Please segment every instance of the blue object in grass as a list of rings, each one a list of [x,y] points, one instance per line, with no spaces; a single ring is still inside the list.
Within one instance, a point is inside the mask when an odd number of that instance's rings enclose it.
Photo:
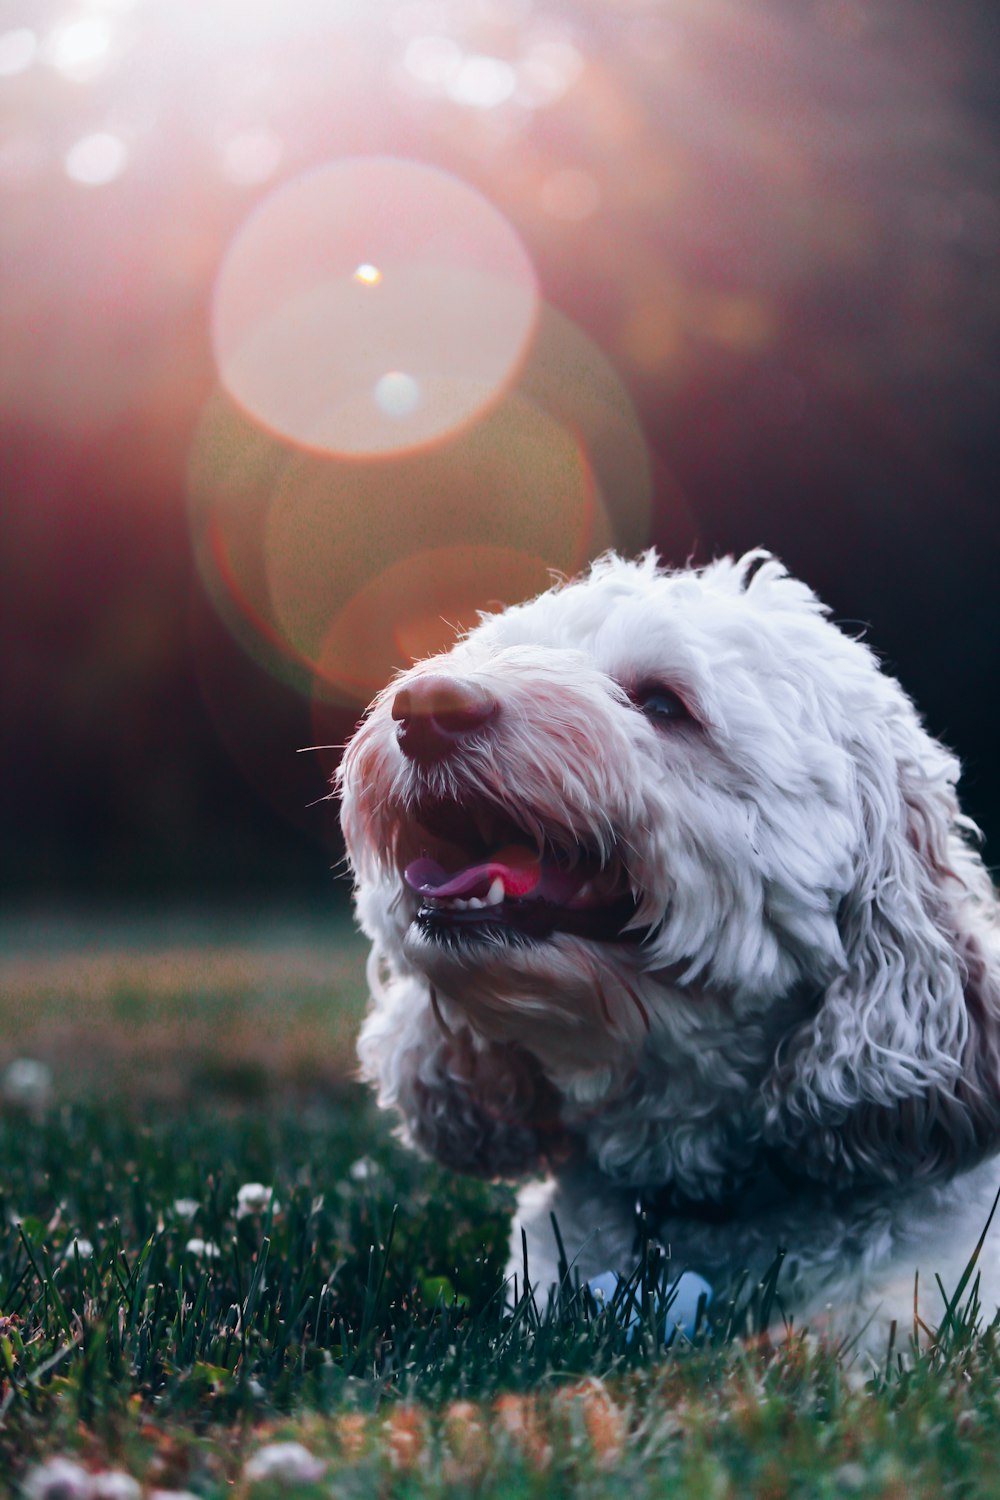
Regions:
[[[712,1300],[712,1289],[708,1282],[696,1272],[685,1271],[667,1289],[660,1301],[667,1304],[664,1331],[664,1337],[668,1339],[675,1329],[688,1338],[693,1337],[697,1321],[699,1299],[703,1298],[706,1309]],[[615,1271],[606,1271],[588,1281],[588,1288],[600,1307],[610,1305],[623,1280]],[[630,1341],[640,1317],[637,1299],[633,1297],[626,1302],[628,1315],[625,1324]]]

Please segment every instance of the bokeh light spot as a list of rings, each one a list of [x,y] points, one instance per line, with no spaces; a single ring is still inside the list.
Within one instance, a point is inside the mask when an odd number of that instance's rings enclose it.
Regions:
[[[28,69],[36,57],[38,49],[37,35],[28,27],[16,27],[0,35],[0,77],[14,76]]]
[[[517,76],[513,67],[500,59],[485,55],[472,55],[463,59],[453,74],[448,76],[446,90],[448,97],[457,103],[484,110],[495,108],[513,96],[517,86]]]
[[[345,160],[311,172],[274,191],[247,220],[231,245],[217,278],[212,317],[213,344],[221,380],[236,401],[271,430],[304,446],[333,453],[373,456],[421,446],[464,424],[497,400],[515,376],[536,323],[538,302],[535,272],[518,236],[498,210],[474,189],[437,168],[410,161],[376,157]],[[372,390],[387,372],[404,371],[419,386],[420,398],[407,413],[372,400]]]
[[[44,52],[45,59],[54,69],[65,77],[78,82],[89,82],[104,72],[111,57],[114,34],[111,22],[99,16],[90,16],[66,22],[56,27],[46,40]]]
[[[121,175],[127,163],[128,153],[126,145],[118,136],[105,132],[97,132],[81,138],[68,150],[64,158],[64,170],[72,180],[85,186],[100,186],[112,182]]]
[[[418,408],[421,399],[420,384],[411,376],[403,372],[393,371],[381,377],[376,383],[374,390],[375,401],[382,412],[391,417],[409,416]]]
[[[583,71],[584,61],[579,49],[569,39],[553,37],[532,42],[517,68],[516,101],[528,108],[540,108],[552,104],[566,93]]]

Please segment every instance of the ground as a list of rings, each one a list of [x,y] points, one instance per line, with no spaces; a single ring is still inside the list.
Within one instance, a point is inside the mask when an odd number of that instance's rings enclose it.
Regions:
[[[553,1309],[511,1302],[502,1280],[510,1190],[456,1179],[404,1152],[353,1077],[353,1040],[364,1003],[363,947],[345,919],[157,915],[125,923],[25,918],[0,930],[0,1488],[46,1500],[122,1500],[159,1490],[206,1495],[620,1495],[633,1497],[994,1496],[1000,1453],[1000,1359],[995,1326],[976,1328],[971,1281],[936,1343],[924,1329],[900,1331],[899,1347],[877,1371],[798,1332],[777,1348],[753,1332],[775,1287],[742,1289],[690,1346],[666,1349],[654,1318],[629,1337],[620,1320],[578,1296]]]

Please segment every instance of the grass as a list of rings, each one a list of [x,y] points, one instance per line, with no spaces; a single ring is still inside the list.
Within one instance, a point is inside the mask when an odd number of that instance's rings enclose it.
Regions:
[[[362,950],[346,933],[330,938],[139,947],[0,957],[0,1070],[20,1055],[49,1064],[54,1087],[8,1091],[0,1113],[0,1490],[37,1492],[39,1464],[59,1454],[98,1476],[94,1497],[115,1492],[107,1472],[132,1475],[144,1489],[244,1495],[628,1495],[632,1497],[995,1496],[1000,1458],[1000,1346],[995,1325],[981,1326],[971,1280],[937,1342],[922,1333],[917,1354],[874,1371],[798,1333],[776,1348],[758,1332],[775,1287],[746,1287],[683,1347],[664,1349],[658,1320],[643,1319],[634,1337],[583,1295],[540,1308],[523,1296],[513,1309],[503,1281],[510,1191],[452,1177],[404,1152],[351,1077],[353,1035],[363,1003]],[[295,1456],[271,1444],[299,1442],[315,1462],[310,1477],[295,1479]],[[640,1303],[659,1270],[651,1259],[636,1290]],[[254,1479],[262,1450],[279,1468]]]

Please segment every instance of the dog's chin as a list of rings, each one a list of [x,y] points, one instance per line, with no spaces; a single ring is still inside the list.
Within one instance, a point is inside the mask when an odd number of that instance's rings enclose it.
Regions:
[[[636,918],[637,904],[633,896],[624,896],[617,901],[594,908],[569,908],[543,900],[506,900],[487,912],[481,909],[452,910],[440,904],[427,901],[421,903],[413,919],[413,929],[427,944],[470,956],[481,950],[496,953],[508,948],[513,950],[542,945],[560,934],[599,944],[620,943],[633,946],[642,941],[645,931],[629,926]]]
[[[590,1102],[616,1088],[631,1071],[649,1026],[649,1018],[635,987],[635,974],[626,944],[593,941],[553,929],[543,938],[501,918],[449,920],[445,915],[420,913],[410,922],[402,941],[402,957],[429,987],[432,1003],[445,1031],[467,1023],[478,1036],[500,1044],[515,1043],[533,1056],[549,1079],[568,1099]]]

